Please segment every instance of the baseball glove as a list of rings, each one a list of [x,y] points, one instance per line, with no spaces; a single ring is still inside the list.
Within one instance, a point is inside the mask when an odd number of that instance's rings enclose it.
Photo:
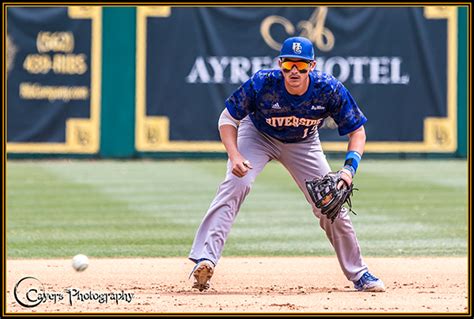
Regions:
[[[331,172],[327,174],[322,178],[316,178],[311,181],[306,181],[306,187],[311,197],[317,208],[321,209],[321,213],[331,220],[332,224],[339,215],[345,203],[349,205],[349,210],[355,213],[352,209],[351,197],[354,189],[352,183],[348,186],[341,176],[342,172],[338,171],[339,172]],[[340,189],[336,188],[340,181],[344,181],[342,186]]]

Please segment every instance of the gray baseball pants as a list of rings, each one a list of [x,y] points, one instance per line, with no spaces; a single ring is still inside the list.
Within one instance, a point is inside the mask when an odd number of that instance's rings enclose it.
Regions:
[[[232,174],[232,166],[228,160],[226,178],[219,186],[216,196],[211,204],[198,229],[188,258],[195,262],[202,258],[208,259],[216,265],[221,256],[225,242],[241,205],[249,192],[256,177],[270,160],[276,160],[282,163],[289,172],[312,206],[314,215],[318,218],[321,226],[335,250],[340,265],[346,277],[351,281],[358,280],[368,269],[362,259],[359,245],[349,214],[345,208],[341,214],[333,223],[320,212],[314,205],[306,189],[305,180],[309,180],[317,176],[323,176],[331,170],[322,150],[318,135],[299,143],[284,143],[258,131],[248,117],[242,120],[238,129],[238,148],[243,157],[249,160],[254,168],[249,170],[246,176],[240,178]]]

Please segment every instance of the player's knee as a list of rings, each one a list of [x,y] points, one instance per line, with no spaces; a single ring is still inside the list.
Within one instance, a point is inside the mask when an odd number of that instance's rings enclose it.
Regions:
[[[320,219],[322,215],[321,212],[321,210],[317,208],[313,205],[312,208],[313,213],[316,218]]]
[[[249,176],[245,176],[241,178],[237,177],[233,179],[233,183],[234,187],[238,189],[242,189],[247,190],[251,188],[253,183],[254,179]]]
[[[309,198],[309,195],[307,195],[306,198],[312,210],[315,217],[319,219],[322,215],[321,212],[321,210],[315,206],[314,202]]]
[[[326,216],[319,212],[319,223],[321,228],[327,232],[333,229],[337,229],[344,232],[345,230],[349,230],[348,227],[350,228],[352,224],[346,208],[344,206],[338,216],[334,219],[334,223]]]
[[[227,182],[231,184],[231,189],[233,189],[233,191],[238,192],[242,191],[247,192],[250,190],[255,179],[252,175],[247,175],[243,177],[238,177],[234,175],[233,175],[229,177],[228,176]]]

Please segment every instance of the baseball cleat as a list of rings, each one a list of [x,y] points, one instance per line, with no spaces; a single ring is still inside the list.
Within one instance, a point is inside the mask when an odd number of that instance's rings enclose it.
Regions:
[[[193,283],[193,288],[199,289],[199,291],[203,291],[209,289],[210,285],[209,286],[209,282],[213,274],[214,268],[214,266],[211,261],[207,260],[203,260],[199,262],[198,262],[194,268],[193,267],[192,275],[194,276],[195,280],[194,285]]]
[[[383,292],[385,291],[385,287],[383,282],[368,272],[365,272],[359,280],[355,281],[354,282],[354,286],[356,290],[366,292]]]

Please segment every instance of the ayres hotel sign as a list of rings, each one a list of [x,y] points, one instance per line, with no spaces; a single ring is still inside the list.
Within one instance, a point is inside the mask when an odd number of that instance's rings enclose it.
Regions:
[[[326,26],[326,19],[329,11],[328,7],[319,7],[314,10],[308,20],[301,20],[294,24],[286,17],[275,15],[270,15],[263,19],[260,25],[260,32],[263,39],[268,46],[275,51],[273,55],[261,56],[197,56],[190,70],[185,78],[186,83],[196,83],[215,84],[219,83],[240,84],[248,80],[251,75],[262,69],[278,68],[278,60],[276,56],[282,44],[276,40],[270,31],[278,26],[284,29],[288,37],[297,35],[306,37],[314,43],[316,50],[316,69],[335,75],[341,82],[356,84],[408,85],[411,78],[403,68],[403,59],[399,56],[387,56],[383,55],[363,56],[328,55],[327,53],[334,49],[336,42],[335,34]]]

